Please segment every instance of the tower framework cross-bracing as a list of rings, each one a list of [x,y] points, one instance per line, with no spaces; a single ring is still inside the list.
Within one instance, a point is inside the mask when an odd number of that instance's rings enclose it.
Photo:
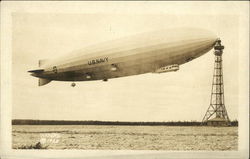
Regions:
[[[217,40],[215,45],[214,48],[215,61],[214,65],[214,69],[213,78],[211,95],[210,104],[204,117],[203,116],[202,124],[214,126],[229,126],[230,124],[230,120],[227,113],[224,101],[224,93],[223,76],[222,59],[222,55],[224,47],[225,46],[221,45],[221,40]]]

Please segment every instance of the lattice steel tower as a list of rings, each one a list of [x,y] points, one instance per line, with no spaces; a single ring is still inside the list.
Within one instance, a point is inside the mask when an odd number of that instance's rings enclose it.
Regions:
[[[222,60],[222,55],[224,47],[224,46],[221,45],[221,40],[217,40],[217,41],[214,47],[214,53],[215,57],[214,70],[213,76],[212,89],[210,102],[210,106],[209,106],[205,115],[203,118],[202,123],[206,123],[210,121],[212,121],[215,123],[223,123],[227,125],[229,125],[230,121],[225,107],[224,100],[224,92],[223,79]]]

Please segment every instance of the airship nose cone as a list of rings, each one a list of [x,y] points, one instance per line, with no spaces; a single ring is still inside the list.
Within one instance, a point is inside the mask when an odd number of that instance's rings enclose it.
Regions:
[[[193,57],[191,58],[196,58],[206,53],[213,48],[217,40],[219,39],[217,35],[214,33],[210,31],[203,29],[191,29],[189,33],[190,42],[191,42],[189,46],[190,50],[194,50],[192,53],[192,51],[186,54],[188,56]]]
[[[173,51],[176,56],[181,56],[183,61],[179,62],[180,64],[191,61],[191,60],[196,58],[206,53],[213,48],[213,47],[218,39],[218,36],[209,30],[196,28],[179,28],[171,31],[168,35],[164,34],[169,37],[167,37],[171,42],[168,43],[173,43]]]

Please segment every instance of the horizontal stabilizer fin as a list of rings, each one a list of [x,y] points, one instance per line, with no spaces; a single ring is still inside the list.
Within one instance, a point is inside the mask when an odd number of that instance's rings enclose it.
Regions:
[[[40,73],[44,71],[44,69],[37,69],[35,70],[31,70],[27,72],[34,73]]]
[[[38,85],[41,86],[48,84],[50,81],[51,83],[51,80],[42,78],[39,78],[39,81]]]

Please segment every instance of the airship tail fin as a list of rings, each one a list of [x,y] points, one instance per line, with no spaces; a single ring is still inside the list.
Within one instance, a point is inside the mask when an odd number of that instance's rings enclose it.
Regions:
[[[48,62],[48,59],[41,59],[43,60],[39,60],[39,64],[38,64],[40,68],[42,66]]]
[[[41,86],[48,84],[50,81],[51,83],[51,80],[42,78],[39,78],[39,81],[38,85]]]
[[[34,73],[40,73],[44,71],[44,69],[36,69],[34,70],[30,70],[27,72]]]

